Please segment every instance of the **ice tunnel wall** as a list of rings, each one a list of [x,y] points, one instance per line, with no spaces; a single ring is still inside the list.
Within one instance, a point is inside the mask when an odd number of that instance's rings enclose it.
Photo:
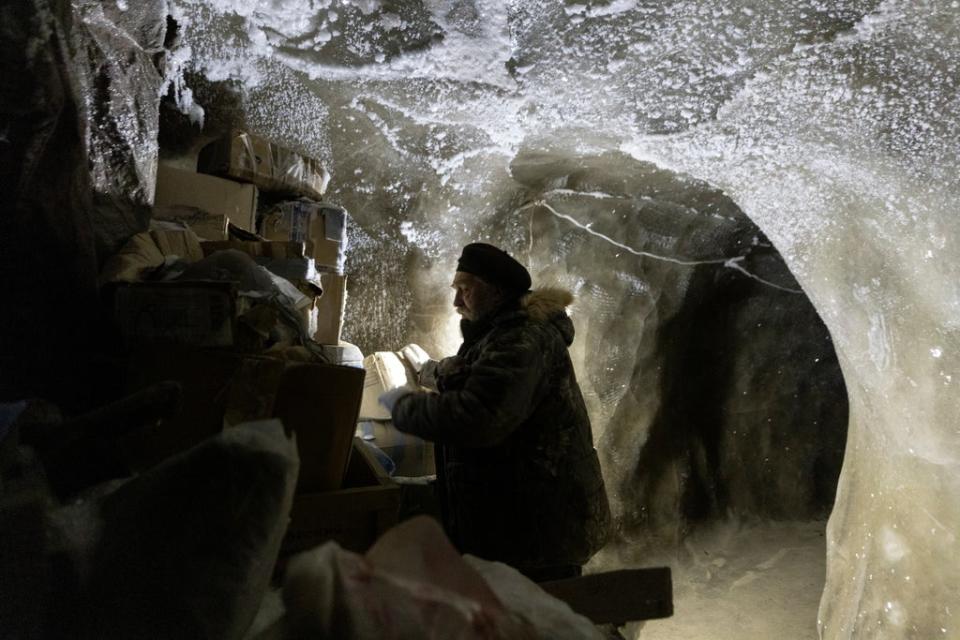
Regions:
[[[462,242],[486,238],[539,261],[542,272],[571,279],[567,266],[545,263],[563,244],[544,249],[531,242],[530,225],[558,220],[542,203],[545,194],[568,187],[570,172],[545,172],[554,179],[533,188],[516,161],[525,151],[545,149],[560,158],[620,157],[695,178],[723,191],[779,251],[791,273],[769,272],[756,252],[751,265],[775,284],[804,289],[830,332],[849,395],[849,435],[828,537],[828,575],[819,617],[822,637],[955,637],[960,631],[951,611],[958,609],[957,527],[960,523],[956,392],[958,293],[956,261],[958,181],[960,8],[955,1],[732,2],[519,2],[257,2],[179,0],[171,5],[183,28],[187,83],[176,85],[181,107],[195,118],[207,107],[205,136],[225,124],[243,125],[324,158],[335,176],[330,197],[347,206],[357,225],[348,269],[377,277],[354,279],[348,323],[352,338],[366,348],[420,339],[431,351],[447,351],[456,336],[445,318],[447,277]],[[636,248],[590,208],[579,209],[580,235],[606,223],[620,256]],[[228,97],[233,110],[218,114],[212,96]],[[728,276],[745,262],[713,269]]]
[[[526,204],[509,214],[527,218],[525,259],[538,282],[561,284],[577,293],[573,316],[579,330],[573,353],[590,410],[621,537],[634,548],[675,545],[701,523],[727,517],[809,519],[824,516],[832,506],[846,437],[847,405],[842,376],[828,332],[778,254],[759,229],[720,190],[615,152],[580,157],[541,151],[522,151],[511,163],[511,175],[524,188]]]

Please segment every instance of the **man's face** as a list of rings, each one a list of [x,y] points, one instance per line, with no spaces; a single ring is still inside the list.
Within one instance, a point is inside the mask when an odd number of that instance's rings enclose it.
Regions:
[[[455,275],[451,286],[455,291],[454,305],[458,313],[464,318],[471,321],[476,321],[496,309],[501,299],[498,289],[478,277],[468,273],[458,271]]]

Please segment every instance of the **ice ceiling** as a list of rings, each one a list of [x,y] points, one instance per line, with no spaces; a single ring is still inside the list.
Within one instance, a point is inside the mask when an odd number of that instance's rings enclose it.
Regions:
[[[955,535],[960,525],[960,369],[960,270],[958,261],[960,174],[960,1],[675,1],[614,0],[610,2],[494,1],[176,0],[173,9],[185,31],[181,60],[211,81],[237,81],[248,126],[324,158],[333,173],[332,199],[345,203],[359,224],[352,260],[361,269],[365,254],[392,241],[418,248],[423,272],[445,279],[462,240],[487,237],[512,245],[524,226],[507,215],[524,205],[511,182],[511,161],[523,150],[540,149],[571,160],[612,151],[705,181],[723,190],[771,239],[827,324],[840,357],[850,400],[849,438],[837,501],[828,528],[828,576],[819,616],[822,637],[960,637],[960,546]],[[444,304],[415,291],[410,301],[393,296],[362,307],[367,319],[388,327],[412,305]],[[596,248],[611,260],[632,260],[631,249],[606,229]],[[385,280],[400,273],[384,265]],[[493,231],[489,212],[501,212]],[[405,339],[401,326],[388,339]]]

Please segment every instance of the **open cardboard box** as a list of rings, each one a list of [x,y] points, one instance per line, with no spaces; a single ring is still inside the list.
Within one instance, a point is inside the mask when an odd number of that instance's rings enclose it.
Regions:
[[[279,241],[244,241],[232,240],[220,242],[201,242],[200,246],[204,257],[208,257],[214,253],[226,250],[236,250],[247,254],[258,264],[266,268],[276,275],[286,279],[306,293],[319,296],[323,289],[320,272],[317,270],[314,259],[309,256],[312,247],[311,243]]]

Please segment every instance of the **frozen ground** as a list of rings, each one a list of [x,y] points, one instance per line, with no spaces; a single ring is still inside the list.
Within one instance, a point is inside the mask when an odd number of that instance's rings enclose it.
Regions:
[[[825,521],[795,523],[723,524],[694,536],[682,546],[666,553],[638,555],[627,550],[607,550],[592,562],[595,570],[605,570],[609,563],[622,563],[625,567],[666,566],[672,567],[675,611],[673,618],[630,625],[624,630],[623,637],[636,640],[806,640],[817,638],[817,611],[825,580]]]

